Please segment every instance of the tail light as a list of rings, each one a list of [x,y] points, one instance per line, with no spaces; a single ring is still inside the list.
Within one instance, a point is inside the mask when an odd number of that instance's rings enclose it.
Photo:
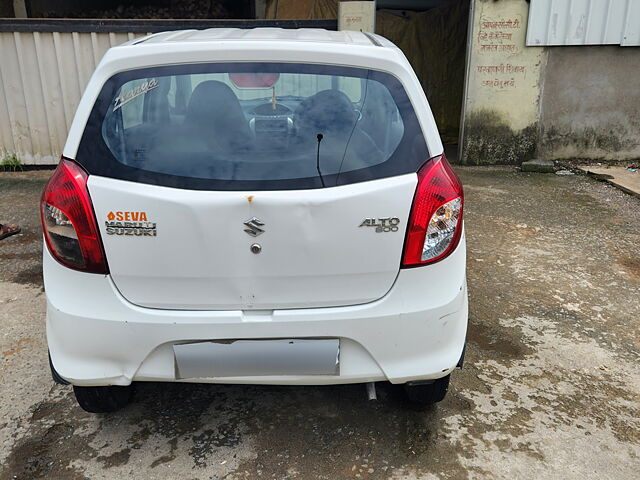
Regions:
[[[58,262],[70,268],[86,272],[108,274],[108,268],[87,186],[88,175],[82,168],[72,161],[63,158],[44,189],[41,200],[41,214],[43,230],[46,243],[50,252]]]
[[[463,209],[463,190],[460,181],[443,154],[427,161],[418,172],[418,181],[407,231],[404,249],[402,267],[413,267],[437,262],[447,257],[457,246],[461,237]]]

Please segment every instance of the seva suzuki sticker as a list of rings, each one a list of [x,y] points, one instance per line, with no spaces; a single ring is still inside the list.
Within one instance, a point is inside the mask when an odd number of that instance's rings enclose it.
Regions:
[[[148,221],[148,217],[146,211],[110,211],[107,216],[107,220],[105,221],[106,231],[107,235],[124,235],[147,236],[157,236],[156,223]]]

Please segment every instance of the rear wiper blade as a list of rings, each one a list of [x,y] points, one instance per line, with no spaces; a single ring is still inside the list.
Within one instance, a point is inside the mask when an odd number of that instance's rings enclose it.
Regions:
[[[324,180],[322,174],[320,170],[320,144],[323,138],[324,138],[322,133],[318,133],[316,137],[317,139],[317,148],[316,165],[317,171],[323,188],[325,188],[325,185]]]

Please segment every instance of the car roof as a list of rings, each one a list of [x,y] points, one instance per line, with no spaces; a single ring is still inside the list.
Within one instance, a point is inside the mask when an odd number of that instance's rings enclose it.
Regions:
[[[168,44],[202,42],[217,42],[221,41],[230,42],[255,41],[302,42],[339,44],[354,46],[375,46],[391,48],[397,48],[393,43],[382,37],[374,34],[357,31],[335,31],[312,28],[289,29],[266,27],[249,29],[231,28],[215,28],[200,30],[182,30],[161,32],[127,42],[125,45],[157,44],[162,43]]]

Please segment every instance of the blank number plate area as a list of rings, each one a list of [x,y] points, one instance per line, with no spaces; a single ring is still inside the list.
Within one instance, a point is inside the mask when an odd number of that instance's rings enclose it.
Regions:
[[[183,379],[188,378],[255,376],[304,375],[337,375],[339,371],[339,339],[278,339],[276,340],[252,340],[214,341],[177,345],[173,346],[176,363],[176,376]]]

